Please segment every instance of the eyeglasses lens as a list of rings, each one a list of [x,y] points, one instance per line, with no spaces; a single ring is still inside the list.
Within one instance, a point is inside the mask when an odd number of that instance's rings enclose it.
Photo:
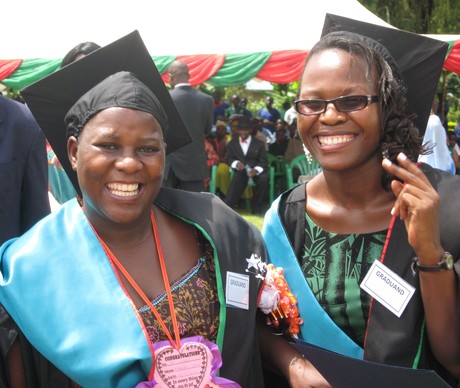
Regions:
[[[367,103],[367,97],[365,96],[348,96],[336,100],[335,103],[336,108],[340,111],[344,112],[360,110],[366,107]]]
[[[351,112],[361,110],[365,108],[368,104],[368,96],[364,95],[353,95],[351,96],[347,96],[341,97],[331,100],[314,99],[306,100],[301,100],[296,102],[296,109],[299,113],[307,115],[312,115],[324,113],[329,103],[333,103],[336,109],[341,112]],[[371,101],[374,102],[374,96]]]

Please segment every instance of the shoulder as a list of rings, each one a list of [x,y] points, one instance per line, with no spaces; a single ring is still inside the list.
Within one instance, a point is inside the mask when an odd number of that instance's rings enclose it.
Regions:
[[[227,147],[233,147],[237,145],[239,145],[239,143],[238,139],[229,139],[231,140],[227,141]]]
[[[425,163],[421,163],[419,167],[424,173],[430,181],[435,189],[441,184],[460,184],[460,176],[448,173],[442,170],[433,167]]]
[[[451,200],[456,199],[460,200],[460,176],[458,175],[451,174],[439,169],[431,167],[430,165],[422,163],[420,167],[429,180],[432,185],[441,197],[442,205],[450,206],[447,202]],[[460,213],[460,206],[451,206],[451,210],[454,210],[454,208],[458,208]]]
[[[0,116],[0,123],[8,123],[12,125],[18,125],[17,130],[24,132],[37,132],[39,128],[38,124],[30,111],[27,106],[21,103],[14,101],[3,96],[0,96],[0,112],[2,113]]]
[[[252,136],[251,140],[251,144],[254,144],[256,146],[265,148],[265,143],[261,140],[253,136]]]
[[[211,96],[207,94],[200,91],[194,89],[197,95],[204,101],[205,101],[213,106],[213,100]]]
[[[288,206],[292,204],[299,204],[299,203],[303,206],[304,206],[306,199],[306,189],[305,184],[299,184],[293,188],[288,190],[282,194],[280,200],[280,204],[282,204],[286,206]]]
[[[26,252],[35,255],[41,249],[43,252],[51,250],[50,243],[52,241],[52,249],[55,250],[61,244],[65,244],[65,236],[68,232],[71,240],[75,240],[68,226],[72,225],[72,228],[83,219],[86,219],[76,199],[73,199],[60,206],[58,210],[45,216],[21,236],[10,240],[2,246],[1,253],[6,252],[7,248],[9,253],[19,252],[23,252],[23,248],[27,246]]]
[[[167,188],[162,188],[157,198],[156,203],[167,211],[190,220],[202,226],[206,229],[212,231],[212,234],[226,233],[235,227],[238,230],[251,230],[257,234],[256,227],[248,222],[240,215],[228,206],[217,196],[211,193],[205,192],[199,193]]]

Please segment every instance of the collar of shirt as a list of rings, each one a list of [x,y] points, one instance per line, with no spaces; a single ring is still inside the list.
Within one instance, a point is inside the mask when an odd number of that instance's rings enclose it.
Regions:
[[[191,88],[191,84],[189,83],[179,83],[175,85],[175,88],[183,86],[190,86]]]
[[[241,138],[239,138],[239,142],[245,156],[246,154],[248,149],[251,142],[252,137],[250,135],[245,141],[244,143]]]

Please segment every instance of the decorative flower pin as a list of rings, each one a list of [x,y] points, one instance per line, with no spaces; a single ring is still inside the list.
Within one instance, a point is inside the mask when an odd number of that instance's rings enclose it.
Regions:
[[[268,264],[262,261],[259,256],[253,253],[249,259],[246,259],[248,265],[246,272],[254,274],[256,277],[264,280],[264,284],[258,306],[263,313],[267,315],[267,324],[272,325],[277,329],[281,329],[290,335],[296,337],[300,330],[299,326],[304,323],[300,316],[296,298],[292,293],[288,284],[284,276],[284,271],[282,267],[275,268],[273,264]]]

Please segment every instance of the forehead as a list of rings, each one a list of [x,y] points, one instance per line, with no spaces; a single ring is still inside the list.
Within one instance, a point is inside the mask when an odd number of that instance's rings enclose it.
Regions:
[[[324,88],[331,89],[337,88],[340,89],[351,89],[357,85],[374,87],[376,80],[376,72],[374,68],[370,67],[365,58],[359,55],[353,54],[343,50],[335,49],[327,49],[313,54],[309,59],[305,67],[302,78],[302,91],[306,89]]]
[[[369,65],[364,57],[341,49],[331,48],[333,49],[327,49],[313,54],[306,64],[304,71],[304,75],[314,72],[335,72],[349,74],[368,74],[371,70]]]
[[[100,111],[93,116],[84,127],[83,134],[88,128],[92,131],[109,131],[127,129],[125,130],[141,129],[146,132],[152,133],[162,133],[161,126],[156,118],[151,114],[147,112],[139,110],[117,107],[112,107]]]

